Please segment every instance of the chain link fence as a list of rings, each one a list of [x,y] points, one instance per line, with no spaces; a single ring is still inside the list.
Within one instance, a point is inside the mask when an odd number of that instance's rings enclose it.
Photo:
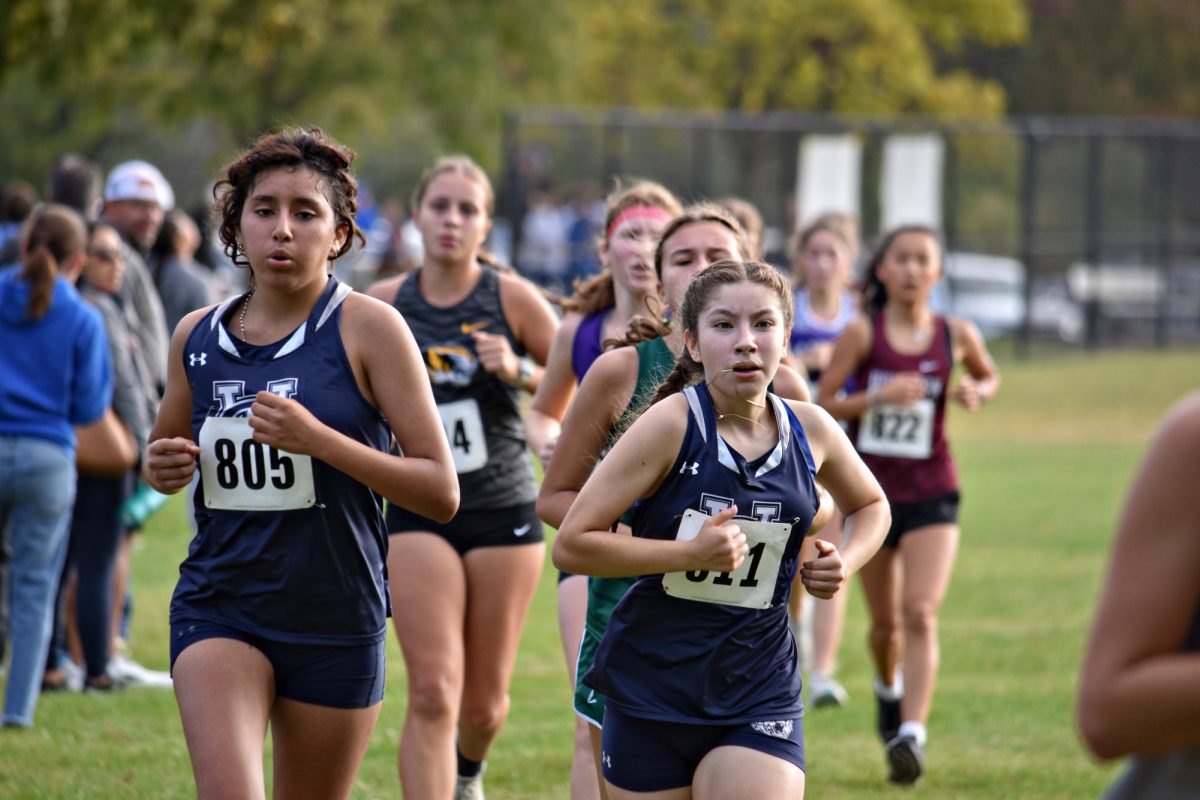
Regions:
[[[919,118],[851,118],[799,113],[708,113],[530,108],[510,113],[505,126],[504,172],[499,189],[498,216],[508,221],[518,255],[532,198],[549,190],[575,197],[599,197],[618,176],[657,179],[686,200],[738,196],[755,204],[765,220],[767,259],[784,269],[787,265],[786,241],[799,222],[830,208],[857,214],[867,243],[897,220],[933,224],[943,231],[948,258],[941,302],[947,310],[974,318],[989,333],[1014,336],[1024,352],[1045,341],[1082,347],[1168,345],[1200,342],[1200,124],[1091,118],[1010,118],[993,122],[964,122]]]

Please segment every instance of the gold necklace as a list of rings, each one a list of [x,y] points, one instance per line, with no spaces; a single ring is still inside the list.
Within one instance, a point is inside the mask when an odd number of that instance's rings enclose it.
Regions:
[[[246,342],[246,335],[244,322],[251,297],[254,295],[255,289],[252,287],[246,296],[242,304],[242,308],[239,317],[240,335],[243,342]]]
[[[733,417],[742,419],[750,422],[766,431],[770,432],[770,428],[766,425],[743,415],[737,414],[730,412],[721,412],[717,406],[715,398],[712,398],[712,406],[718,422],[726,417]],[[757,403],[746,400],[742,401],[752,406],[767,408],[767,403]],[[720,371],[723,372],[732,371],[731,367]],[[708,381],[705,385],[711,385]],[[710,398],[712,396],[710,390]]]

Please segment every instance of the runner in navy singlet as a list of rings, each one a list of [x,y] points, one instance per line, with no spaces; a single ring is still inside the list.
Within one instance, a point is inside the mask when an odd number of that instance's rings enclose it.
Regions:
[[[883,549],[861,572],[872,620],[870,643],[875,664],[880,735],[887,747],[890,781],[914,783],[924,770],[925,725],[932,699],[938,663],[937,613],[949,581],[958,544],[958,480],[944,432],[945,405],[949,396],[969,410],[976,410],[996,392],[1000,380],[978,329],[968,321],[939,318],[928,307],[930,293],[942,274],[942,253],[934,230],[911,226],[895,229],[886,235],[865,268],[864,302],[867,314],[849,325],[837,341],[831,363],[822,375],[819,400],[836,418],[853,420],[849,435],[883,487],[892,506],[893,522]],[[839,398],[838,391],[852,375],[858,390]],[[951,385],[951,369],[961,361],[967,374]]]
[[[672,194],[658,183],[638,181],[626,188],[618,186],[606,200],[605,237],[597,244],[603,269],[600,274],[578,284],[574,296],[561,301],[565,314],[552,345],[545,372],[526,415],[526,434],[530,447],[546,467],[550,462],[562,423],[578,383],[603,351],[605,342],[622,338],[631,317],[647,312],[647,300],[658,294],[658,280],[653,267],[654,248],[662,228],[682,209]],[[587,577],[560,572],[557,590],[559,631],[573,691],[576,664],[587,604]],[[587,723],[576,717],[571,784],[571,800],[585,800],[599,796]]]
[[[201,472],[194,500],[198,531],[190,546],[171,605],[171,657],[175,688],[199,797],[263,796],[263,733],[270,725],[273,744],[273,791],[280,796],[348,797],[379,711],[384,689],[384,645],[388,604],[383,500],[441,519],[453,517],[459,499],[450,455],[413,337],[393,308],[353,292],[329,275],[331,261],[347,252],[355,235],[356,183],[348,168],[354,154],[316,129],[293,129],[263,136],[231,166],[215,190],[226,254],[251,270],[253,289],[244,295],[185,316],[173,334],[166,392],[144,457],[146,481],[160,492],[176,493]],[[405,457],[387,453],[393,434]]]
[[[675,353],[683,348],[682,333],[648,317],[637,317],[624,343],[631,345],[603,354],[585,378],[569,410],[560,439],[559,460],[550,462],[539,495],[539,513],[548,524],[557,527],[594,467],[627,420],[637,415],[675,364]],[[691,277],[718,259],[749,259],[749,246],[739,225],[727,211],[710,204],[693,205],[669,222],[655,249],[654,265],[668,316],[676,314]],[[586,612],[575,672],[577,678],[588,671],[606,627],[611,610],[629,586],[629,579],[589,578]],[[604,695],[577,683],[574,704],[576,716],[589,724],[593,754],[598,757],[604,710]],[[784,369],[776,376],[777,389],[782,396],[809,401],[806,384],[794,371]]]
[[[649,408],[618,441],[576,497],[555,541],[555,562],[564,568],[604,576],[642,575],[617,606],[585,683],[608,695],[601,759],[610,798],[657,792],[656,797],[801,797],[805,784],[800,678],[785,610],[793,576],[799,568],[809,592],[828,598],[877,550],[889,520],[885,496],[836,423],[816,405],[780,399],[767,391],[786,347],[792,309],[790,289],[780,273],[760,262],[718,262],[693,278],[678,317],[686,346]],[[819,505],[818,476],[848,518],[841,542],[820,542],[818,559],[798,564],[799,547]],[[634,503],[633,536],[610,532],[618,517]]]
[[[425,262],[416,270],[373,286],[369,294],[394,303],[410,326],[425,357],[427,373],[452,450],[462,495],[460,513],[446,525],[400,508],[388,510],[389,556],[394,622],[408,672],[408,702],[398,759],[405,797],[479,796],[486,754],[509,712],[508,689],[522,627],[544,562],[544,536],[535,509],[537,486],[520,411],[521,391],[535,391],[558,321],[539,289],[513,271],[500,269],[482,249],[490,228],[494,197],[488,176],[469,158],[454,155],[440,160],[425,172],[414,194],[415,221],[425,243]]]

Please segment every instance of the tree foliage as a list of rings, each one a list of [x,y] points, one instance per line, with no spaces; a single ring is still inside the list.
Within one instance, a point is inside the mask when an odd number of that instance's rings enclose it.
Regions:
[[[486,163],[498,160],[498,132],[503,109],[522,101],[547,101],[560,75],[557,31],[570,28],[570,16],[555,6],[524,0],[460,0],[454,3],[354,0],[269,0],[260,3],[208,0],[10,0],[0,5],[0,107],[25,110],[24,118],[0,125],[27,139],[21,145],[43,171],[52,155],[40,146],[40,133],[50,133],[56,142],[95,153],[129,121],[161,131],[202,119],[235,147],[263,131],[287,123],[317,123],[352,142],[361,137],[382,142],[396,127],[431,138],[426,148],[468,150]]]
[[[1200,74],[1200,3],[1188,0],[1029,0],[1033,17],[1029,47],[1006,54],[996,74],[1006,79],[1015,110],[1030,113],[1184,116],[1200,116],[1200,86],[1195,77]]]
[[[620,0],[587,6],[584,28],[594,34],[584,54],[582,93],[590,102],[636,106],[756,110],[789,109],[852,113],[919,113],[993,115],[1004,110],[1004,95],[998,83],[978,79],[962,71],[943,72],[938,69],[938,53],[955,53],[971,42],[993,46],[1019,43],[1026,34],[1026,14],[1020,0],[747,0],[737,4],[716,0]]]

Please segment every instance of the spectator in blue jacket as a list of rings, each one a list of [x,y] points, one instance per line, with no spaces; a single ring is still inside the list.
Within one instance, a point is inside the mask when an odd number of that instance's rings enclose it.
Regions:
[[[50,204],[36,208],[21,233],[21,265],[0,272],[0,518],[9,518],[12,556],[10,567],[12,652],[2,720],[5,727],[31,727],[50,635],[53,599],[61,570],[76,485],[74,426],[96,422],[111,404],[112,372],[107,339],[100,316],[82,300],[73,285],[86,258],[87,230],[81,215],[65,206]]]

